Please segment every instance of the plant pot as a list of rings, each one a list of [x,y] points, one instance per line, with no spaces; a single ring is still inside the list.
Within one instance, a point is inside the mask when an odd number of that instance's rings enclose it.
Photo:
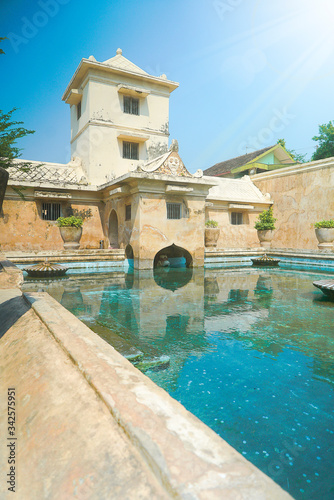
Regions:
[[[316,228],[315,231],[316,236],[318,240],[318,248],[321,250],[325,251],[329,251],[333,249],[334,233],[334,228]]]
[[[78,227],[69,226],[65,227],[60,227],[60,233],[62,238],[64,242],[64,249],[67,250],[75,250],[79,249],[80,245],[80,241],[82,234],[82,227]]]
[[[217,247],[217,243],[220,233],[220,229],[218,228],[205,228],[205,247]]]
[[[270,248],[271,244],[274,234],[274,230],[257,230],[258,238],[260,242],[260,246],[266,248]]]

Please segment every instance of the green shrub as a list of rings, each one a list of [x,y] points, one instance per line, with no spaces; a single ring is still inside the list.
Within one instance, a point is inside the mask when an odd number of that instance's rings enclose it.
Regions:
[[[71,216],[69,217],[59,217],[57,220],[57,225],[60,227],[78,227],[76,228],[82,227],[83,223],[83,219],[81,217]]]
[[[322,220],[314,224],[315,228],[319,228],[317,229],[324,228],[334,228],[334,220],[332,219],[328,219],[330,220]]]
[[[205,222],[205,226],[208,228],[217,228],[218,226],[218,222],[214,220],[208,220]]]
[[[264,210],[263,212],[259,214],[258,218],[255,223],[254,227],[258,230],[274,230],[275,228],[275,223],[277,219],[273,217],[273,210],[272,205],[268,210]]]

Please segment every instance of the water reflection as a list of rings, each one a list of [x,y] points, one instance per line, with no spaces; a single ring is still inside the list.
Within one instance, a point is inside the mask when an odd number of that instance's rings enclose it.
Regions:
[[[187,285],[190,281],[193,275],[193,268],[184,268],[162,267],[158,267],[154,269],[153,274],[155,283],[162,288],[174,291]]]
[[[236,271],[228,270],[221,271],[197,269],[180,269],[160,268],[150,272],[140,272],[136,271],[107,273],[96,276],[92,275],[73,276],[64,280],[29,281],[23,285],[26,290],[46,290],[74,314],[93,328],[97,324],[109,329],[145,353],[152,355],[165,355],[170,353],[181,361],[191,354],[199,355],[206,349],[215,349],[210,337],[213,333],[244,342],[247,348],[277,356],[288,345],[311,356],[316,353],[318,360],[315,370],[320,370],[321,358],[328,358],[328,353],[333,346],[333,329],[332,318],[333,304],[312,286],[313,274],[308,277],[304,273],[261,270]]]
[[[126,346],[139,351],[147,358],[159,356],[170,356],[170,364],[164,371],[148,374],[152,379],[164,388],[266,473],[270,475],[286,489],[289,483],[292,496],[298,498],[300,485],[307,492],[307,498],[315,498],[320,490],[324,499],[331,486],[331,462],[327,446],[333,426],[331,399],[334,379],[334,350],[333,303],[328,301],[312,284],[320,275],[291,271],[256,269],[243,270],[163,269],[153,272],[119,272],[102,274],[97,277],[86,275],[71,277],[63,281],[25,283],[23,290],[44,289],[121,352]],[[307,451],[284,462],[280,459],[287,442],[295,443],[296,438],[301,450]],[[279,464],[280,469],[273,468],[272,463]],[[307,484],[307,479],[312,474],[313,480]]]

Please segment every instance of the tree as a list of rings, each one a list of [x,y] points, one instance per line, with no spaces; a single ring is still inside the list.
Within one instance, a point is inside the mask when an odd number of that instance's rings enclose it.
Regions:
[[[0,37],[0,42],[8,38],[6,37]],[[5,51],[4,53],[3,49],[0,48],[0,54],[5,54]]]
[[[312,140],[319,142],[316,150],[312,156],[312,160],[319,160],[324,158],[333,157],[334,155],[334,125],[332,121],[327,124],[319,125],[319,135],[312,138]]]
[[[15,121],[11,121],[12,115],[16,110],[14,107],[12,110],[6,113],[0,110],[0,167],[6,169],[14,165],[13,160],[19,158],[21,155],[21,149],[16,146],[16,141],[27,135],[35,132],[32,130],[28,130],[20,126],[24,122]],[[28,171],[31,166],[30,162],[20,161],[22,162],[15,162],[15,166],[24,171]],[[0,43],[7,38],[5,37],[0,37]],[[0,54],[5,54],[5,53],[0,47]]]
[[[295,151],[296,150],[291,150],[287,149],[285,141],[285,139],[278,139],[277,144],[280,144],[287,152],[296,162],[303,163],[306,161],[305,156],[306,158],[306,154],[300,154]]]
[[[21,149],[16,146],[16,141],[21,138],[27,135],[35,132],[32,130],[28,130],[20,126],[24,122],[16,121],[12,121],[12,114],[17,110],[14,108],[5,114],[1,109],[0,112],[0,167],[6,169],[14,165],[21,169],[21,170],[28,171],[31,166],[30,162],[21,161],[13,163],[13,160],[19,158],[21,155]]]

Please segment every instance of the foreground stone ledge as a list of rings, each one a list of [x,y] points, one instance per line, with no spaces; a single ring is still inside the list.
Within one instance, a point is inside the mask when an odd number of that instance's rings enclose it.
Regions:
[[[197,499],[223,499],[271,500],[291,498],[288,494],[176,401],[144,375],[136,369],[123,357],[47,294],[43,293],[25,293],[25,299],[51,333],[62,349],[93,389],[135,448],[141,455],[149,470],[153,472],[166,493],[172,498]],[[70,389],[64,386],[64,391]]]

